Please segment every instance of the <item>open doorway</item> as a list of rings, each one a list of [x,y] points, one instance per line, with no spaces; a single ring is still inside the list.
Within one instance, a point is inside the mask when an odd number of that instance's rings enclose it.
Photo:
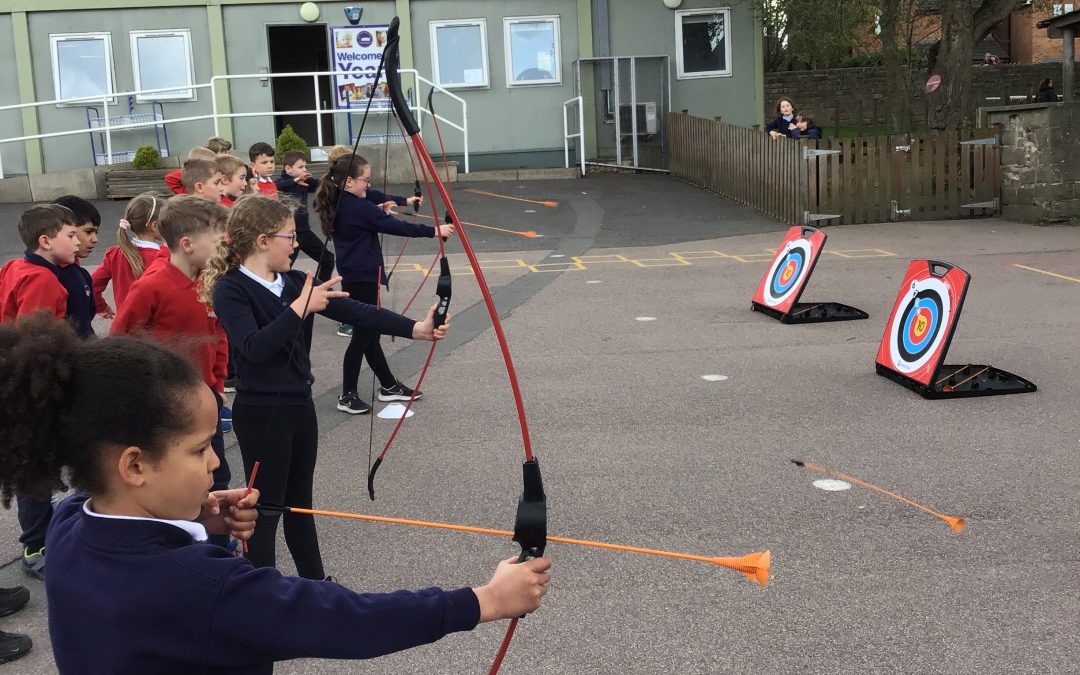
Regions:
[[[307,24],[303,25],[269,25],[268,31],[270,73],[305,72],[325,72],[330,70],[329,45],[329,34],[326,24]],[[313,76],[271,78],[273,111],[278,112],[315,109],[316,84]],[[291,125],[295,132],[313,147],[320,144],[320,124],[322,144],[332,144],[334,137],[333,114],[285,114],[274,118],[275,137],[287,125]],[[320,110],[332,110],[334,105],[330,77],[319,77],[318,83]]]

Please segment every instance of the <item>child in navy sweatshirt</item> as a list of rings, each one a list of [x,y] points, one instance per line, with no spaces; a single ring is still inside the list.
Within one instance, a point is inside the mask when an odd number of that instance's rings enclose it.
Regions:
[[[307,171],[307,156],[301,151],[294,150],[285,152],[282,158],[282,172],[279,178],[275,181],[280,195],[287,195],[298,203],[294,217],[297,231],[298,250],[293,253],[293,263],[301,251],[317,263],[316,280],[325,281],[331,277],[335,263],[335,256],[324,244],[323,240],[311,228],[309,220],[308,195],[316,191],[318,182],[311,173]]]
[[[290,206],[276,200],[256,195],[240,198],[229,215],[226,237],[202,276],[202,298],[211,302],[233,348],[238,379],[232,422],[248,477],[256,461],[262,461],[256,484],[271,502],[311,509],[318,430],[312,395],[313,378],[309,358],[311,327],[314,312],[335,320],[405,338],[430,340],[443,338],[447,326],[433,327],[433,311],[421,322],[347,298],[347,293],[330,288],[341,281],[340,277],[315,285],[311,276],[291,270],[291,255],[296,247],[296,228]],[[283,516],[286,542],[301,577],[322,579],[325,575],[313,516],[289,513]],[[256,566],[275,566],[277,517],[264,517],[264,523],[250,542],[249,557]]]
[[[187,360],[152,342],[125,337],[80,342],[67,325],[46,316],[0,326],[0,425],[9,435],[0,450],[0,491],[45,494],[68,481],[81,492],[59,504],[48,537],[50,573],[46,581],[51,642],[59,673],[226,673],[271,674],[276,661],[305,657],[366,659],[436,641],[451,632],[470,630],[480,622],[509,618],[537,609],[548,585],[550,560],[541,558],[518,564],[503,560],[486,586],[445,591],[437,588],[381,594],[357,594],[333,582],[287,577],[201,542],[214,532],[248,540],[256,528],[258,489],[209,492],[217,457],[209,448],[217,423],[216,401]],[[324,304],[326,294],[316,291],[312,304]]]
[[[393,205],[403,206],[418,203],[422,198],[418,196],[406,198],[384,194],[370,187],[371,167],[362,156],[349,154],[336,160],[320,184],[315,196],[315,209],[319,214],[324,234],[332,235],[338,258],[338,271],[343,280],[342,288],[355,300],[373,305],[377,304],[379,287],[389,282],[380,241],[381,234],[409,237],[448,237],[454,234],[454,226],[450,224],[433,227],[396,218],[389,214]],[[380,331],[353,325],[351,339],[343,360],[342,394],[338,400],[337,409],[350,414],[367,414],[372,407],[358,396],[358,383],[362,360],[366,357],[369,366],[380,381],[379,401],[408,401],[423,395],[400,383],[391,372],[380,344]]]

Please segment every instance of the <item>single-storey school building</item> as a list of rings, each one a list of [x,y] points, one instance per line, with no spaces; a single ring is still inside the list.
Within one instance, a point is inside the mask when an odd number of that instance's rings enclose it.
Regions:
[[[682,110],[739,124],[759,123],[763,107],[761,28],[748,4],[708,0],[361,0],[351,2],[301,2],[289,0],[0,0],[0,171],[3,175],[38,174],[129,161],[137,146],[155,145],[163,156],[180,157],[218,131],[241,153],[255,141],[270,141],[288,123],[313,147],[353,141],[369,97],[375,97],[364,137],[400,139],[381,87],[371,86],[390,20],[401,18],[402,85],[414,106],[425,106],[432,87],[438,87],[432,99],[448,155],[477,169],[562,166],[564,159],[564,111],[570,134],[576,133],[579,113],[584,122],[585,153],[592,161],[661,162],[648,151],[662,143],[664,114]],[[429,146],[437,143],[429,113],[419,114]],[[338,77],[309,75],[340,70]],[[24,136],[67,134],[26,140]],[[640,144],[640,160],[632,152]]]

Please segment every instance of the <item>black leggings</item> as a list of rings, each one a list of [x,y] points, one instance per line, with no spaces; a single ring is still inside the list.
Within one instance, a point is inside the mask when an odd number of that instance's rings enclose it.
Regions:
[[[313,401],[301,405],[261,406],[235,402],[233,408],[233,423],[244,464],[245,476],[249,479],[256,459],[261,462],[254,487],[261,491],[260,500],[268,503],[303,508],[313,508],[313,476],[317,457],[318,427]],[[314,518],[310,515],[288,514],[277,516],[266,514],[259,517],[255,531],[249,542],[248,558],[257,567],[276,567],[276,536],[279,522],[283,517],[285,542],[294,560],[299,577],[322,580],[325,576]]]
[[[297,241],[300,247],[294,251],[291,258],[294,263],[301,251],[309,257],[319,263],[315,276],[317,280],[325,282],[330,279],[335,265],[335,256],[328,248],[324,247],[324,240],[317,234],[309,229],[297,229]]]
[[[363,359],[366,357],[369,366],[378,378],[382,387],[391,387],[397,382],[389,367],[380,344],[380,334],[373,330],[354,325],[352,337],[344,356],[343,371],[342,394],[354,393],[358,392],[358,382]],[[372,305],[377,304],[379,285],[372,283],[343,283],[342,288],[352,299]]]

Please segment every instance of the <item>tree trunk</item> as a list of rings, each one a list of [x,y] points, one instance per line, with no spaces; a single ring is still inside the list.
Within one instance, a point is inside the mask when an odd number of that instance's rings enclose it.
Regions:
[[[974,47],[972,0],[945,0],[941,17],[942,25],[942,36],[931,72],[942,77],[941,87],[929,96],[931,117],[929,126],[939,130],[959,128],[970,113],[972,55]]]
[[[911,130],[911,116],[909,82],[901,60],[897,42],[897,23],[900,0],[882,0],[879,24],[883,63],[886,77],[887,93],[887,121],[893,134],[908,134]]]

